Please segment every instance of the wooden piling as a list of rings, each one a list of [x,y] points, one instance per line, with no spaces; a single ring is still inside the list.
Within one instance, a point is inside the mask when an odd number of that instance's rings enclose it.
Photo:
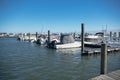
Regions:
[[[60,43],[62,43],[62,33],[60,33]]]
[[[110,30],[110,40],[112,40],[112,32]]]
[[[81,27],[81,54],[85,53],[84,52],[84,24],[82,22]]]
[[[49,44],[51,40],[50,39],[50,30],[48,30],[48,44]]]
[[[25,40],[25,33],[23,33],[23,40]]]
[[[29,41],[30,43],[31,34],[29,32]]]
[[[76,35],[74,32],[73,37],[75,40],[75,35]]]
[[[101,47],[101,74],[106,74],[107,72],[107,45],[103,43]]]
[[[119,39],[120,37],[120,31],[119,33]]]
[[[38,37],[38,32],[36,32],[36,41]]]

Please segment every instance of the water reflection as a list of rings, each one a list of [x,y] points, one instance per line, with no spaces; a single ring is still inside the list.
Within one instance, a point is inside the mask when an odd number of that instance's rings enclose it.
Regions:
[[[81,51],[80,53],[81,48],[72,48],[70,49],[57,49],[56,52],[64,54],[70,54],[81,53]]]

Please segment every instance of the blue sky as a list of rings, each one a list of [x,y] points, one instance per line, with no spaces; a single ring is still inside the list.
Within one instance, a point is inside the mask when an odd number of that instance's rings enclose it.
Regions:
[[[0,32],[12,32],[16,33],[21,32],[47,32],[47,30],[51,30],[53,32],[80,32],[81,30],[81,23],[84,23],[85,25],[85,30],[86,32],[95,31],[101,31],[101,30],[106,28],[106,24],[107,26],[107,30],[116,30],[120,31],[120,0],[0,0]]]

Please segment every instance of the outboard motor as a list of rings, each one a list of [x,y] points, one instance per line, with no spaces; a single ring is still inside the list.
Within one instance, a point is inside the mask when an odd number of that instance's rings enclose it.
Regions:
[[[55,46],[57,43],[57,41],[55,40],[51,42],[49,46],[51,47],[49,48],[55,48]]]
[[[37,39],[36,45],[37,44],[41,45],[40,39]]]

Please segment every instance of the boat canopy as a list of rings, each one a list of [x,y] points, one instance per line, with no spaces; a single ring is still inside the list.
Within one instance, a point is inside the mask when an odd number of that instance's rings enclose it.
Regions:
[[[61,37],[61,42],[62,44],[71,43],[75,42],[75,41],[72,35],[68,34],[62,34]]]

